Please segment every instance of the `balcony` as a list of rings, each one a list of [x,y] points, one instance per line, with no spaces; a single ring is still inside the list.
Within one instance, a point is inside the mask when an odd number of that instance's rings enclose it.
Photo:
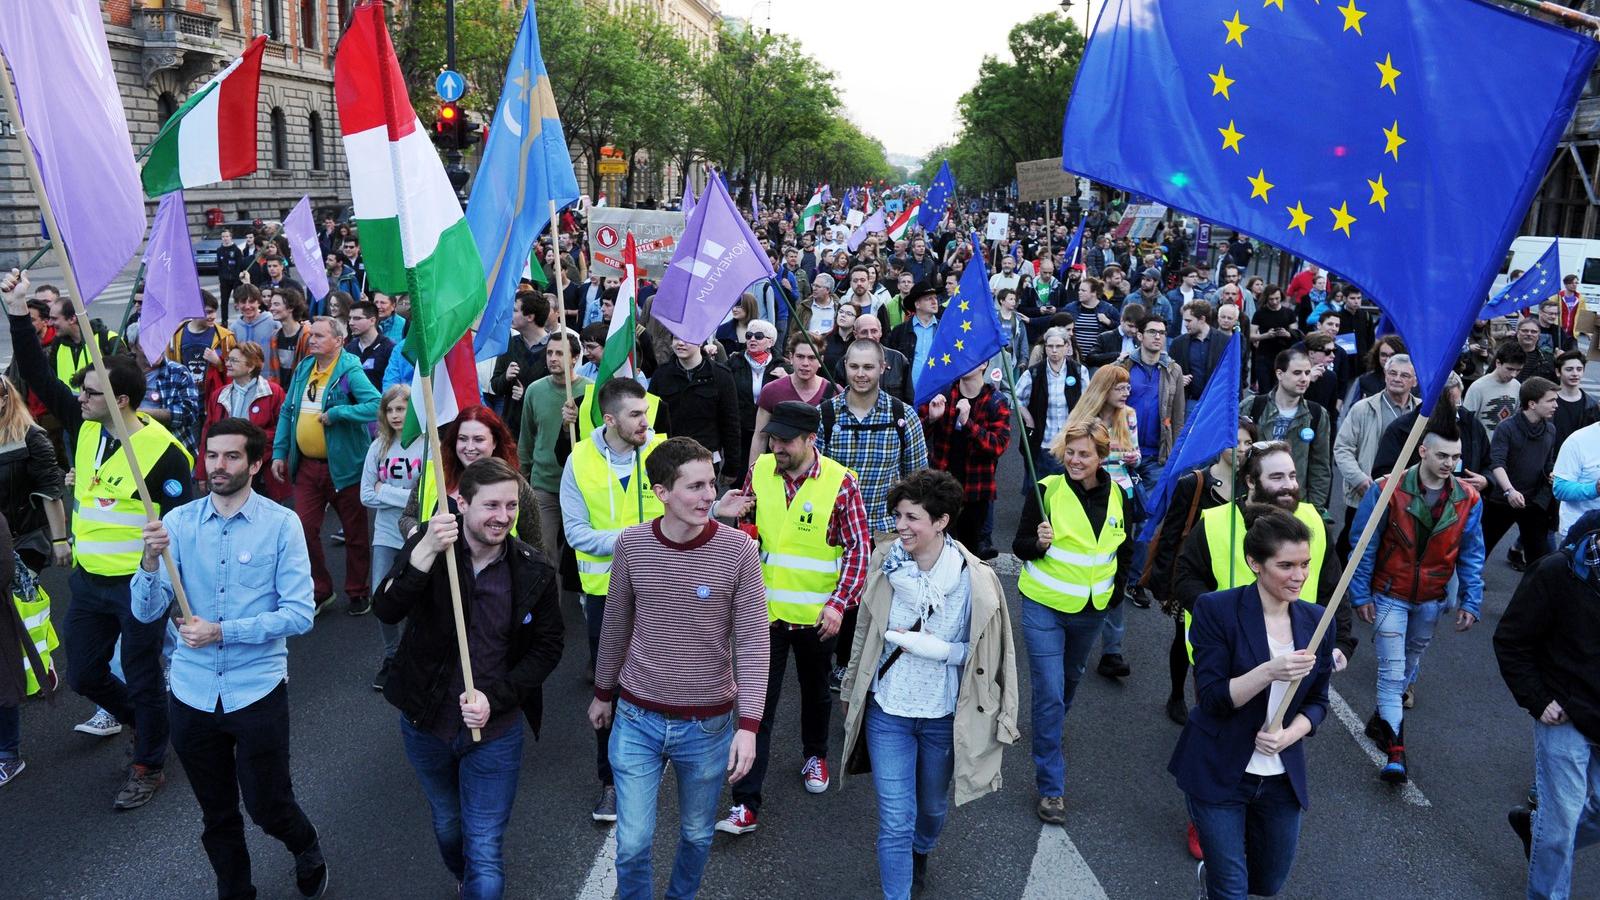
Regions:
[[[140,6],[133,10],[132,28],[143,37],[142,70],[147,87],[156,72],[173,69],[181,84],[189,84],[195,77],[212,72],[222,51],[218,39],[219,17],[190,11],[177,4],[163,6]]]

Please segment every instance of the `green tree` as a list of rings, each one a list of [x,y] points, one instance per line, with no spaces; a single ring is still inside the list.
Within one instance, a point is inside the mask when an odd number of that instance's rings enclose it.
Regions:
[[[523,2],[507,6],[499,0],[456,0],[456,69],[466,77],[469,87],[459,104],[486,117],[497,107],[507,64],[523,19]],[[418,2],[401,5],[391,28],[392,40],[414,106],[424,121],[430,120],[436,99],[433,90],[434,79],[447,63],[444,2]]]

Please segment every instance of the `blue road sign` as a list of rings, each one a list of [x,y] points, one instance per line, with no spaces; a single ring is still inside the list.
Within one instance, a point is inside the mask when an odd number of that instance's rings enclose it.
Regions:
[[[446,102],[453,102],[459,100],[465,92],[465,78],[459,73],[452,70],[443,70],[437,77],[435,83],[435,90],[440,99]]]

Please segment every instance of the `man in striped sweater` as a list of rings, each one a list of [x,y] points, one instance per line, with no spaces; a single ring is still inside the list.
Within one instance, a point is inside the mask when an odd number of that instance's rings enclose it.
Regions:
[[[652,521],[625,528],[615,543],[589,714],[595,729],[610,728],[609,755],[617,795],[617,895],[624,900],[652,897],[651,857],[657,797],[665,759],[672,763],[678,785],[682,835],[666,896],[691,898],[697,892],[711,846],[723,776],[734,783],[752,767],[765,698],[769,649],[766,599],[756,544],[740,531],[710,519],[718,488],[711,452],[692,439],[680,437],[661,442],[646,460],[647,476],[664,513]]]

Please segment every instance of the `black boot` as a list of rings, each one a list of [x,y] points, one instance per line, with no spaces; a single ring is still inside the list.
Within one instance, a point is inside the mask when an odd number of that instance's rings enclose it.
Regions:
[[[1532,813],[1527,806],[1518,806],[1510,810],[1507,817],[1510,826],[1519,839],[1524,850],[1525,859],[1531,857],[1531,839]]]
[[[1165,706],[1167,717],[1177,724],[1185,725],[1187,721],[1187,709],[1184,698],[1180,695],[1170,697]]]
[[[913,852],[912,881],[912,895],[916,896],[921,894],[926,890],[928,854]]]
[[[1394,736],[1392,741],[1387,748],[1388,761],[1380,773],[1380,778],[1388,783],[1396,785],[1405,784],[1408,780],[1406,756],[1403,733],[1404,733],[1403,722],[1399,733]]]
[[[1393,730],[1375,711],[1367,722],[1365,728],[1365,735],[1373,740],[1380,752],[1387,753],[1389,747],[1393,742]]]

